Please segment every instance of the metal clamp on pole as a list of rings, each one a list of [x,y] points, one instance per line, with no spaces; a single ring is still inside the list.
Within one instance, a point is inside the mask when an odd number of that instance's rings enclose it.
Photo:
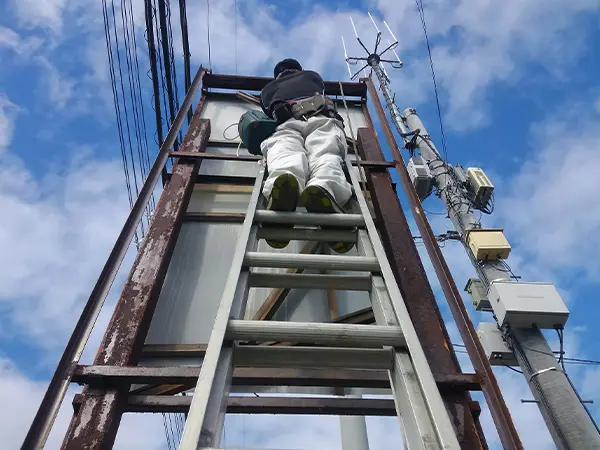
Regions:
[[[542,369],[535,372],[530,375],[528,379],[528,382],[531,383],[532,379],[537,376],[546,372],[553,371],[558,371],[562,372],[562,370],[560,370],[556,367],[547,367],[549,368]]]

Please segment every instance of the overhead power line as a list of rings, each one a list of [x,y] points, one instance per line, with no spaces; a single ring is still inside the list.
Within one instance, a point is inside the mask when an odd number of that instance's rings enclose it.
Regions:
[[[428,36],[423,4],[423,0],[415,0],[416,5],[418,10],[422,25],[426,42],[433,83],[436,102],[437,107],[437,111],[440,127],[442,145],[446,162],[448,161],[447,147],[440,104],[437,84],[431,49]]]

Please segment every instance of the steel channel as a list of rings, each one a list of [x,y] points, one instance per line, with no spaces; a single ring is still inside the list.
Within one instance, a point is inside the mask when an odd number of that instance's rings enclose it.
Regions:
[[[385,326],[298,322],[260,321],[239,320],[230,320],[227,328],[226,339],[238,341],[256,341],[260,342],[277,341],[345,347],[368,348],[379,348],[383,346],[404,347],[406,343],[402,332],[398,326]]]
[[[156,159],[108,258],[70,338],[36,414],[21,447],[22,450],[37,449],[43,448],[52,427],[70,383],[73,368],[77,365],[107,296],[135,233],[138,224],[143,217],[144,211],[160,178],[162,169],[169,158],[169,151],[173,145],[186,116],[186,112],[190,107],[195,93],[202,80],[205,73],[203,69],[199,69],[167,136],[160,149]]]
[[[374,272],[379,271],[379,263],[377,258],[373,258],[354,256],[318,255],[292,254],[274,253],[248,252],[244,259],[244,266],[249,267],[290,268],[329,270],[366,271]]]
[[[483,377],[482,384],[482,389],[502,443],[505,449],[524,449],[501,392],[499,385],[477,336],[475,330],[444,257],[428,222],[420,201],[411,183],[399,149],[375,88],[371,80],[366,82],[385,136],[386,141],[396,163],[396,167],[417,226],[422,236],[428,253],[470,358],[476,371]]]

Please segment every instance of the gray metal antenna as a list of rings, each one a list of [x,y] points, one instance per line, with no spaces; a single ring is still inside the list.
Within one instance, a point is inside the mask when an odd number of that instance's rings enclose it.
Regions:
[[[366,53],[367,57],[345,57],[351,79],[355,79],[361,71],[370,66],[377,78],[394,126],[405,142],[418,146],[421,156],[430,169],[441,198],[471,260],[488,295],[494,290],[504,286],[522,293],[528,288],[536,289],[536,283],[515,283],[502,259],[477,258],[468,246],[469,233],[482,228],[472,211],[472,203],[466,195],[463,183],[455,174],[455,170],[442,157],[433,143],[429,134],[413,108],[407,108],[402,115],[396,105],[390,89],[390,81],[382,63],[388,63],[394,68],[402,68],[402,63],[395,50],[398,42],[388,25],[384,23],[393,40],[383,51],[378,52],[382,34],[370,13],[368,13],[377,32],[374,51],[370,52],[360,38],[352,21],[356,38]],[[531,326],[531,320],[522,322],[530,325],[513,326],[505,319],[506,324],[501,324],[504,337],[510,344],[556,445],[559,450],[600,449],[600,436],[597,428],[567,376],[560,367],[537,323]],[[350,65],[357,65],[361,60],[366,63],[355,73],[351,74]],[[393,51],[396,61],[381,58],[387,51]],[[513,312],[525,316],[525,306],[515,307]],[[550,315],[553,311],[544,309],[549,303],[541,305],[542,314]],[[499,312],[493,308],[496,319]],[[507,300],[512,297],[503,294]]]
[[[394,96],[391,92],[390,87],[390,80],[383,63],[388,64],[395,69],[403,68],[403,64],[396,51],[399,43],[395,36],[386,22],[383,22],[393,40],[387,39],[388,46],[379,51],[382,38],[382,33],[375,21],[372,15],[368,12],[370,18],[377,33],[375,44],[373,51],[369,51],[358,34],[354,21],[350,18],[356,39],[366,53],[366,56],[358,57],[348,56],[343,36],[342,41],[344,49],[345,59],[350,78],[354,80],[362,71],[366,77],[365,68],[370,67],[377,77],[384,97],[393,122],[399,133],[403,136],[407,131],[400,113],[394,101]],[[355,66],[362,62],[364,64],[353,75],[350,65]],[[382,58],[387,52],[392,52],[396,60]]]

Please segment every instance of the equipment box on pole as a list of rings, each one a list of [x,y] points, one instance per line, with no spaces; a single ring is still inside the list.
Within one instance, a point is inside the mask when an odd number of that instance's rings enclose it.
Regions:
[[[504,235],[502,229],[471,229],[466,234],[466,241],[476,259],[479,260],[487,260],[506,259],[510,255],[511,247]]]
[[[550,283],[519,282],[499,280],[492,282],[488,294],[491,305],[500,326],[509,325],[513,328],[526,328],[535,327],[542,329],[562,328],[568,320],[569,312],[555,287]]]

